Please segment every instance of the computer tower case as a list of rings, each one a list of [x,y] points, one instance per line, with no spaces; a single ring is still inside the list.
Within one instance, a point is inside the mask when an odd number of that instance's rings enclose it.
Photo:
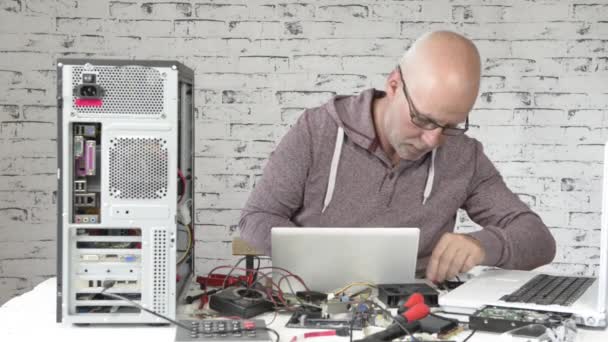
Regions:
[[[101,323],[169,323],[163,319],[142,310],[130,302],[105,295],[111,293],[119,295],[174,320],[176,314],[176,299],[187,283],[193,269],[193,182],[194,174],[193,151],[194,132],[193,111],[194,73],[191,69],[175,61],[60,59],[57,63],[58,152],[57,231],[57,320],[76,324]]]

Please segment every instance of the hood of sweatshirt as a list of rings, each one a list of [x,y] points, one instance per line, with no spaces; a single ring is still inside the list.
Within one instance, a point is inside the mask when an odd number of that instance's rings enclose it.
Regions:
[[[376,135],[372,112],[374,100],[386,96],[384,92],[373,89],[367,89],[359,94],[359,96],[337,96],[328,102],[324,107],[339,126],[343,128],[346,135],[351,141],[360,146],[371,151],[378,147],[379,142]],[[361,113],[362,109],[366,112]]]

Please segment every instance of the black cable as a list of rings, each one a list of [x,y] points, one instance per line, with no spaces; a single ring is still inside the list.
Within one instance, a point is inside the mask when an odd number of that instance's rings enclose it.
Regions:
[[[258,257],[260,256],[253,256],[258,262],[257,266],[254,273],[252,275],[252,279],[251,284],[247,284],[246,286],[248,290],[249,289],[254,286],[253,285],[255,282],[256,284],[257,275],[260,269],[261,265],[261,259]],[[245,259],[247,257],[244,257],[241,259]],[[240,264],[240,261],[239,262]]]
[[[223,284],[222,283],[222,288],[225,288],[226,282],[229,278],[234,270],[246,259],[246,255],[245,257],[241,257],[237,262],[231,269],[228,274],[227,274]],[[261,262],[260,258],[256,256],[254,257],[258,258],[258,270],[259,270]],[[251,286],[247,286],[248,289]]]
[[[279,333],[275,330],[267,327],[259,327],[255,329],[265,330],[273,333],[277,337],[276,342],[278,342],[280,341],[280,337]]]
[[[258,261],[258,265],[256,269],[256,271],[253,275],[254,279],[253,277],[254,282],[256,277],[260,269],[261,264],[261,260],[259,256],[254,256],[257,260]]]
[[[472,330],[472,332],[461,342],[465,342],[467,341],[475,334],[477,330]]]
[[[276,310],[273,312],[275,313],[272,320],[268,323],[265,324],[268,326],[270,326],[276,319],[278,315],[278,311]]]
[[[166,320],[178,326],[190,331],[190,327],[165,316],[148,309],[137,303],[123,296],[117,294],[109,293],[104,292],[114,286],[116,282],[107,280],[103,282],[103,288],[101,292],[99,292],[100,295],[109,297],[125,301],[137,307],[138,308],[158,317]]]
[[[357,314],[357,312],[355,311],[352,316],[351,321],[349,327],[349,332],[350,342],[354,341],[353,340],[353,333],[355,318]]]
[[[160,314],[148,309],[137,303],[123,296],[111,293],[100,293],[104,296],[106,296],[126,301],[142,310],[154,315],[158,317],[166,320],[178,326],[188,330],[190,331],[190,327],[189,327],[170,318]]]
[[[420,341],[416,338],[414,336],[406,327],[393,317],[391,313],[387,310],[381,306],[372,302],[378,308],[386,315],[388,315],[394,323],[395,323],[407,334],[411,337],[413,342],[418,342]]]

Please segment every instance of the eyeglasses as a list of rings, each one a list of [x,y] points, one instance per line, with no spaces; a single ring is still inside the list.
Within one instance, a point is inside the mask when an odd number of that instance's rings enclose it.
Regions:
[[[433,130],[438,128],[442,128],[442,134],[451,136],[462,135],[468,130],[469,126],[469,120],[468,115],[465,122],[455,125],[457,126],[442,125],[427,116],[422,114],[418,112],[408,94],[405,82],[402,73],[400,66],[397,66],[402,83],[402,88],[405,96],[408,103],[412,123],[416,125],[416,126],[425,130]]]

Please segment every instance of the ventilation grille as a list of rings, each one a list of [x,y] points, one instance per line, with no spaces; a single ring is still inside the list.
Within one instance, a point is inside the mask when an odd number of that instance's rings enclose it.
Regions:
[[[168,178],[168,150],[166,144],[166,140],[158,138],[114,138],[110,140],[109,155],[109,196],[118,199],[133,199],[148,200],[161,199],[167,196]]]
[[[153,282],[153,310],[158,313],[166,313],[167,309],[168,293],[168,272],[167,268],[168,260],[167,231],[163,229],[153,229],[153,269],[154,273]]]
[[[164,107],[164,98],[165,80],[159,71],[151,67],[133,66],[96,66],[90,71],[98,73],[97,82],[105,91],[101,106],[76,106],[76,97],[73,98],[73,107],[76,112],[83,114],[90,114],[141,115],[161,115]],[[83,66],[74,66],[72,73],[72,82],[73,88],[82,83]]]

